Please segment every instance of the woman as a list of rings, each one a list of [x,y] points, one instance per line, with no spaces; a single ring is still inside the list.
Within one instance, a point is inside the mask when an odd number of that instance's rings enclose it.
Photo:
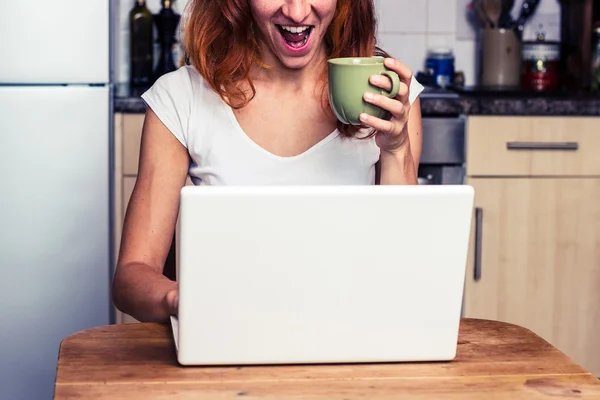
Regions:
[[[421,117],[417,96],[422,89],[405,65],[388,57],[386,65],[399,74],[403,83],[398,98],[365,95],[365,100],[390,111],[391,119],[383,120],[366,115],[362,117],[364,128],[340,125],[327,104],[326,60],[330,58],[381,54],[375,46],[375,22],[373,0],[191,0],[185,25],[185,49],[191,64],[162,77],[142,96],[148,106],[142,137],[138,178],[128,208],[124,224],[120,254],[113,284],[113,300],[119,309],[142,321],[164,321],[177,310],[177,284],[162,276],[162,270],[171,242],[178,213],[179,194],[189,174],[194,184],[218,185],[331,184],[416,184],[421,145]],[[388,78],[373,76],[372,84],[390,90]]]

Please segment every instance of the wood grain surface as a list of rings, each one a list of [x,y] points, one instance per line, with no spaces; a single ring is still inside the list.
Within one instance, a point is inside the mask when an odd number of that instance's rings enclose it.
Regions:
[[[226,367],[180,367],[177,362],[169,325],[148,324],[111,325],[81,332],[66,338],[61,345],[56,378],[55,399],[265,399],[417,399],[550,399],[567,398],[600,399],[600,381],[544,340],[530,331],[518,326],[494,321],[466,319],[461,322],[457,355],[456,359],[450,362],[332,365],[301,365]]]

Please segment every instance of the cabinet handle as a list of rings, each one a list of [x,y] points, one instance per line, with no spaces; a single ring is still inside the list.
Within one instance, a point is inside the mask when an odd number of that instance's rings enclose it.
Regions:
[[[565,142],[561,143],[557,142],[553,143],[537,142],[507,142],[507,150],[573,150],[571,151],[578,150],[579,146],[577,142]]]
[[[475,210],[475,238],[474,261],[474,280],[478,282],[481,278],[482,272],[482,232],[483,212],[482,208],[477,207]]]

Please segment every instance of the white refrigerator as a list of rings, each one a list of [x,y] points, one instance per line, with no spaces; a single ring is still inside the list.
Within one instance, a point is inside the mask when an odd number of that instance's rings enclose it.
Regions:
[[[110,323],[112,318],[109,290],[111,275],[112,151],[111,18],[112,0],[1,0],[0,12],[0,398],[10,400],[52,399],[59,346],[63,338],[80,330]]]

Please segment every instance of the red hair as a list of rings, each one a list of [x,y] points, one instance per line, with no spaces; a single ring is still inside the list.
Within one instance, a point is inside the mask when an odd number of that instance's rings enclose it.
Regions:
[[[184,35],[184,45],[187,61],[193,65],[217,94],[232,108],[242,108],[255,96],[255,88],[249,73],[253,64],[267,66],[259,59],[259,45],[252,31],[253,19],[249,0],[191,0],[188,5]],[[349,57],[370,57],[374,55],[388,56],[376,46],[376,21],[373,0],[337,0],[336,11],[324,39],[328,58]],[[338,129],[346,136],[354,136],[359,128],[338,123]],[[326,89],[327,77],[326,63],[323,67],[322,78],[323,88]],[[329,110],[328,99],[324,90],[322,95],[324,107]],[[252,91],[248,97],[247,88]]]

